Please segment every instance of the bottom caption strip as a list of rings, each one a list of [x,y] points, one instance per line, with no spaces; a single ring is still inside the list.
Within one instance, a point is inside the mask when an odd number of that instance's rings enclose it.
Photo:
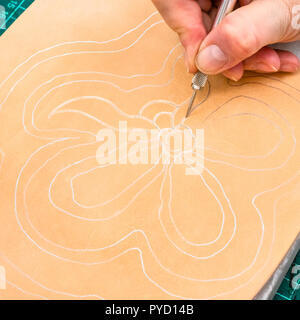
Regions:
[[[151,304],[147,304],[139,306],[120,306],[116,304],[111,304],[113,305],[105,307],[105,315],[117,315],[130,316],[135,319],[137,316],[141,316],[142,314],[147,315],[153,316],[172,315],[194,315],[194,306],[191,304]]]

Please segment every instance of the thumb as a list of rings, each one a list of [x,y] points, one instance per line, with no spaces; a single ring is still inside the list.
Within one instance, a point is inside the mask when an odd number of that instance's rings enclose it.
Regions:
[[[253,2],[236,10],[225,17],[221,24],[214,28],[204,40],[201,46],[195,62],[199,70],[208,74],[214,74],[222,72],[238,64],[242,61],[251,56],[265,46],[271,43],[292,41],[299,38],[299,28],[294,28],[292,24],[294,8],[299,6],[300,0],[254,0]]]

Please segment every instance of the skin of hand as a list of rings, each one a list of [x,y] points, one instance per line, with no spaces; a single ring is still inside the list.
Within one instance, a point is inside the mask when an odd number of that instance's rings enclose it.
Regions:
[[[268,45],[279,42],[288,42],[300,40],[300,0],[239,0],[238,8],[226,16],[218,26],[210,31],[211,26],[217,12],[217,8],[221,0],[152,0],[168,25],[178,34],[185,51],[185,63],[189,72],[194,73],[199,70],[207,74],[215,74],[222,73],[231,80],[238,81],[243,75],[245,70],[267,73],[280,71],[287,72],[296,72],[300,66],[300,61],[295,55],[287,51],[271,49]]]

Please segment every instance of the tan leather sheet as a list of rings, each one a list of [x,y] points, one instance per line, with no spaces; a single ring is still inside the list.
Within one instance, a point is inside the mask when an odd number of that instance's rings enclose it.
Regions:
[[[206,99],[187,121],[183,118],[191,95],[191,75],[187,75],[182,56],[183,52],[176,35],[165,24],[149,0],[37,0],[1,39],[0,98],[0,139],[1,155],[0,186],[0,264],[6,272],[6,289],[0,289],[0,299],[250,299],[257,293],[272,273],[300,231],[300,97],[299,74],[292,75],[278,74],[272,76],[249,74],[239,83],[227,82],[222,76],[210,77],[210,85],[199,96],[197,100]],[[199,175],[185,175],[186,164],[158,163],[99,165],[96,156],[100,143],[97,139],[98,131],[107,127],[116,131],[121,120],[131,128],[153,129],[174,128],[204,129],[204,170]]]

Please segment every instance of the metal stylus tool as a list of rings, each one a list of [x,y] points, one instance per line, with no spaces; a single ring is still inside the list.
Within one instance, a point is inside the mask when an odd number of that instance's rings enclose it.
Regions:
[[[193,105],[198,91],[202,89],[201,88],[205,87],[208,77],[207,75],[199,71],[194,75],[194,76],[192,80],[192,88],[194,91],[190,101],[188,109],[186,114],[186,118],[191,114]],[[222,21],[225,16],[233,10],[237,1],[238,0],[223,0],[218,10],[218,13],[215,20],[212,28],[216,27]]]

